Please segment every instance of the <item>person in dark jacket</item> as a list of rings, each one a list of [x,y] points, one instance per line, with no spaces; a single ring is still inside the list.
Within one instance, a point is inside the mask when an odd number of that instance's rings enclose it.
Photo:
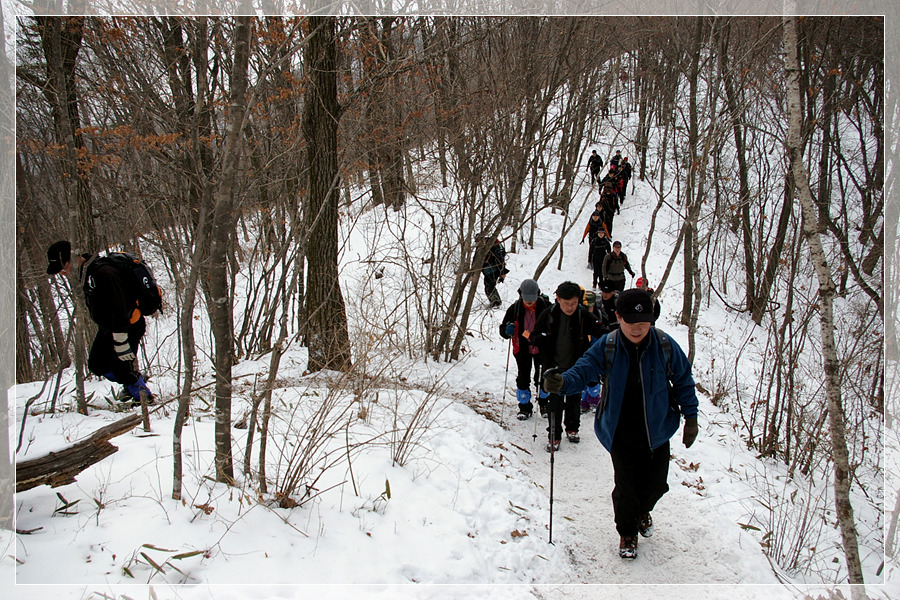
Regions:
[[[604,332],[608,332],[618,328],[618,323],[615,317],[615,305],[619,292],[614,284],[604,279],[600,284],[600,297],[597,303],[598,310],[597,315],[600,321],[600,325]]]
[[[596,150],[592,150],[592,153],[587,162],[587,167],[591,175],[591,186],[598,180],[603,164],[602,158],[598,155]]]
[[[518,409],[517,419],[522,420],[530,418],[533,412],[532,394],[531,389],[532,368],[535,387],[539,392],[540,372],[539,348],[536,343],[532,343],[532,334],[535,329],[537,318],[542,312],[550,307],[549,300],[541,294],[539,286],[533,279],[524,279],[519,288],[519,299],[508,308],[500,325],[500,336],[512,340],[512,350],[518,368],[516,380]]]
[[[618,206],[618,197],[613,188],[611,183],[607,183],[604,187],[599,203],[600,207],[601,220],[606,228],[607,236],[611,236],[613,231],[613,222]]]
[[[591,257],[593,270],[592,288],[596,290],[603,278],[602,273],[602,266],[606,255],[612,251],[609,239],[607,238],[605,227],[601,227],[597,229],[595,236],[591,240],[592,253]]]
[[[583,244],[586,238],[589,245],[588,256],[588,268],[592,268],[593,262],[593,247],[591,244],[593,239],[596,235],[596,232],[604,227],[604,223],[601,217],[601,212],[598,210],[594,210],[585,228],[582,239],[580,243]]]
[[[613,157],[609,161],[610,166],[618,168],[622,160],[621,150],[616,150]]]
[[[506,252],[499,240],[494,240],[485,258],[482,268],[482,272],[484,279],[484,287],[485,293],[488,298],[491,307],[497,307],[501,305],[502,301],[497,286],[498,283],[502,282],[509,271],[505,265],[505,260]]]
[[[698,435],[698,404],[690,363],[678,344],[663,332],[652,327],[651,297],[645,290],[631,289],[619,294],[616,311],[621,330],[602,336],[573,367],[562,373],[547,373],[542,384],[548,393],[565,394],[580,390],[591,380],[605,381],[594,423],[596,436],[612,457],[615,486],[612,494],[616,527],[620,536],[619,553],[622,558],[636,558],[638,534],[648,538],[653,532],[652,511],[658,501],[668,490],[667,480],[671,438],[679,429],[682,414],[685,418],[682,442],[689,449]],[[614,335],[612,359],[607,354],[607,339]]]
[[[582,304],[582,288],[575,283],[568,281],[559,285],[556,291],[557,303],[539,315],[535,330],[544,374],[551,369],[558,371],[568,369],[589,348],[591,336],[600,336],[599,322]],[[548,451],[558,450],[564,426],[569,442],[579,443],[581,389],[568,392],[564,397],[558,394],[548,394],[547,399],[550,422],[548,426]]]
[[[612,248],[612,252],[606,255],[603,262],[602,269],[603,279],[612,282],[616,287],[620,291],[624,290],[626,281],[624,273],[627,271],[633,278],[635,274],[630,265],[626,254],[621,251],[621,241],[615,241]]]
[[[153,397],[137,366],[136,355],[146,327],[145,320],[138,305],[138,296],[129,274],[100,255],[83,254],[77,258],[77,265],[87,307],[91,318],[99,327],[89,353],[88,368],[91,372],[125,386],[119,399],[136,405],[140,403],[140,393],[145,392],[149,402]],[[71,244],[67,241],[59,241],[49,246],[47,274],[68,276],[71,268]]]

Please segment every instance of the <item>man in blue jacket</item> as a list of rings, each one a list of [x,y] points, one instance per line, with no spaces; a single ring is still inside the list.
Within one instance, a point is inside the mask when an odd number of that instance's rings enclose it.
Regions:
[[[619,555],[623,558],[635,559],[638,533],[645,537],[652,535],[653,522],[650,514],[656,503],[668,490],[667,478],[670,449],[669,439],[679,430],[681,414],[685,417],[683,440],[685,447],[690,447],[696,438],[698,405],[690,363],[681,348],[663,332],[653,328],[653,299],[646,290],[630,289],[620,293],[616,302],[616,315],[620,329],[603,336],[567,372],[545,374],[544,388],[547,392],[561,394],[573,393],[589,386],[589,382],[600,381],[605,383],[595,417],[595,432],[602,445],[610,452],[614,469],[615,487],[612,494],[616,526],[620,536]]]

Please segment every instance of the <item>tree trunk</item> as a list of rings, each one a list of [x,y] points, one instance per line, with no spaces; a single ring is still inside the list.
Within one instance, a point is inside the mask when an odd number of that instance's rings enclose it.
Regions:
[[[243,124],[247,110],[248,68],[250,51],[251,17],[237,17],[234,44],[234,62],[232,68],[228,119],[222,163],[222,175],[216,191],[211,233],[209,284],[211,330],[214,338],[215,401],[216,481],[230,484],[234,482],[231,436],[232,369],[234,358],[233,302],[228,271],[229,259],[228,253],[235,228],[235,208],[234,191],[237,184],[241,158]]]
[[[346,313],[339,282],[337,229],[339,195],[337,153],[337,135],[340,109],[337,98],[336,17],[309,17],[310,36],[304,51],[304,61],[307,85],[302,120],[302,127],[309,167],[309,194],[305,212],[307,229],[309,236],[307,252],[306,342],[309,350],[308,370],[313,371],[324,369],[346,370],[351,366],[351,353]]]
[[[810,249],[810,255],[819,283],[819,304],[823,365],[834,470],[834,487],[836,508],[850,584],[864,584],[860,558],[853,509],[850,498],[851,476],[840,385],[841,378],[834,333],[833,299],[835,294],[835,287],[820,236],[817,205],[809,185],[809,179],[803,160],[801,143],[802,115],[797,25],[796,17],[786,16],[783,21],[784,27],[785,63],[789,126],[786,146],[803,215],[803,231]],[[866,597],[864,588],[855,586],[852,590],[854,600],[859,600]]]

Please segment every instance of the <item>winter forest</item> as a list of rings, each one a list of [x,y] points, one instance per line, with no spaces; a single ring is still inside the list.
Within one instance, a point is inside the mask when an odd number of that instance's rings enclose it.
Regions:
[[[15,22],[15,384],[9,396],[9,449],[16,464],[68,449],[105,427],[124,429],[89,450],[79,471],[30,485],[19,477],[0,567],[24,597],[145,597],[240,597],[245,585],[258,597],[301,597],[294,584],[366,584],[356,588],[328,587],[316,593],[401,597],[454,597],[491,583],[490,597],[637,597],[888,598],[898,593],[899,441],[888,402],[897,390],[884,365],[898,359],[894,288],[886,284],[886,250],[896,252],[896,223],[885,225],[885,129],[896,108],[886,106],[884,17],[166,17],[34,16]],[[583,414],[580,445],[563,445],[553,465],[541,445],[545,421],[515,421],[515,368],[497,328],[522,279],[534,278],[548,297],[566,279],[591,289],[581,232],[599,195],[585,168],[592,149],[605,161],[620,149],[634,167],[614,235],[664,308],[659,324],[689,355],[701,407],[699,440],[690,450],[673,440],[668,494],[660,503],[659,530],[632,564],[615,555],[609,458]],[[156,398],[151,407],[122,408],[114,397],[121,387],[87,372],[86,361],[96,327],[88,316],[77,274],[47,276],[47,247],[70,239],[74,254],[125,250],[146,260],[163,290],[163,310],[151,318],[137,359]],[[487,305],[481,268],[495,238],[508,252],[502,309]]]

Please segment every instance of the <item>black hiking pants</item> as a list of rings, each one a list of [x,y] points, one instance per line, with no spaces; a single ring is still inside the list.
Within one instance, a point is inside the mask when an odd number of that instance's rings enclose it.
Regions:
[[[580,422],[581,412],[580,407],[581,393],[564,396],[556,394],[550,394],[547,399],[548,405],[548,439],[557,441],[562,439],[563,428],[567,431],[578,431],[580,427]]]
[[[129,385],[137,382],[136,361],[123,361],[118,358],[114,349],[114,342],[111,331],[99,329],[90,350],[88,361],[88,369],[93,373],[124,385]],[[137,354],[139,344],[145,332],[145,321],[142,316],[138,321],[130,326],[127,331],[129,344],[133,353]]]
[[[615,485],[612,495],[616,527],[620,536],[636,536],[638,532],[638,524],[641,516],[652,511],[656,503],[669,489],[667,482],[670,448],[669,441],[652,451],[646,443],[640,444],[615,440],[612,447],[611,456],[613,464]]]

